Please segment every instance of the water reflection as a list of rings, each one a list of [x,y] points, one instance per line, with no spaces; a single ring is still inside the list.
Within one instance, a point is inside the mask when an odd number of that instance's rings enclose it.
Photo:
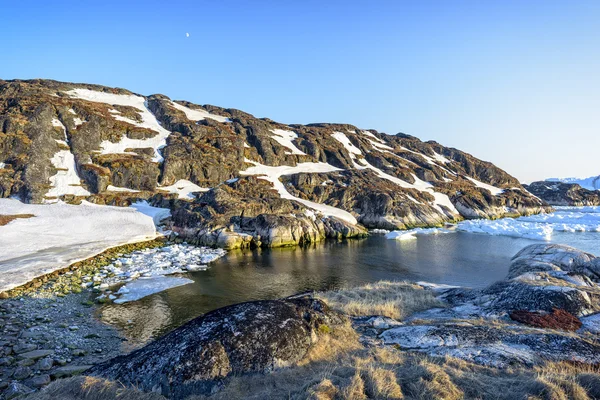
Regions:
[[[425,281],[473,287],[483,287],[506,276],[511,257],[526,245],[541,242],[532,240],[457,232],[450,234],[423,236],[411,241],[387,240],[381,236],[373,236],[362,240],[330,241],[307,248],[262,249],[230,252],[224,257],[212,264],[208,270],[186,274],[195,283],[175,288],[125,305],[106,305],[102,310],[103,319],[124,329],[127,336],[137,342],[143,342],[162,334],[201,314],[220,307],[249,300],[278,298],[309,290],[322,290],[382,280],[400,280]],[[600,233],[571,234],[556,235],[555,240],[595,253],[600,249]]]

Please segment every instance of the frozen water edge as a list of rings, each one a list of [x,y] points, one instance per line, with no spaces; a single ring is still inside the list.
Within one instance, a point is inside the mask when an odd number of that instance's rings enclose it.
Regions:
[[[105,290],[100,299],[108,298],[119,304],[136,300],[167,289],[193,282],[188,279],[167,277],[167,275],[206,270],[208,268],[207,264],[216,260],[225,255],[226,251],[222,249],[213,249],[205,247],[198,247],[186,244],[175,244],[162,247],[140,250],[118,258],[92,277],[87,277],[88,281],[81,286],[92,287]],[[118,291],[114,293],[108,288],[125,283]]]

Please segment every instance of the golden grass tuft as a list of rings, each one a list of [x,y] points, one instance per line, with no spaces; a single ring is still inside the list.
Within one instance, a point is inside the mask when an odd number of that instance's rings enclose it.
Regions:
[[[436,307],[443,307],[443,303],[436,299],[433,292],[413,283],[406,282],[380,281],[381,282],[367,284],[359,287],[316,293],[315,296],[328,304],[332,308],[353,316],[361,316],[380,315],[397,319],[402,319],[416,312]]]

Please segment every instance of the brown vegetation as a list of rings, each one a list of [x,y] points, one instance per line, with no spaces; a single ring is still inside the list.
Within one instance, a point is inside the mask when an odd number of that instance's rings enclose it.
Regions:
[[[20,214],[8,215],[0,214],[0,226],[2,226],[6,225],[16,219],[25,219],[34,217],[36,215],[30,214]]]
[[[576,331],[583,325],[579,318],[564,310],[554,308],[551,313],[541,312],[534,312],[523,310],[517,310],[510,313],[510,318],[518,322],[528,325],[540,328],[553,329],[558,329],[570,331]]]

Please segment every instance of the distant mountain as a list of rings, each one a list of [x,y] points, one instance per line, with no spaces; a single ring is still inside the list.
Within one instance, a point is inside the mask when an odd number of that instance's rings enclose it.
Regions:
[[[571,184],[575,184],[579,185],[583,188],[589,190],[600,190],[600,175],[594,176],[587,178],[550,178],[545,181],[552,182],[561,182]]]
[[[163,95],[142,96],[126,90],[95,85],[66,83],[46,80],[0,81],[0,197],[16,196],[24,201],[38,203],[61,200],[77,203],[84,199],[97,204],[127,205],[141,199],[172,210],[171,228],[193,242],[224,247],[279,246],[318,241],[325,237],[347,237],[363,235],[367,228],[399,229],[437,225],[466,218],[493,218],[534,213],[547,209],[546,204],[526,191],[516,179],[491,163],[480,160],[464,152],[403,134],[392,136],[346,124],[285,125],[266,118],[258,118],[238,110],[171,100]]]
[[[566,183],[555,181],[537,181],[525,186],[527,190],[553,206],[596,206],[600,205],[600,191],[586,189],[575,183]]]

